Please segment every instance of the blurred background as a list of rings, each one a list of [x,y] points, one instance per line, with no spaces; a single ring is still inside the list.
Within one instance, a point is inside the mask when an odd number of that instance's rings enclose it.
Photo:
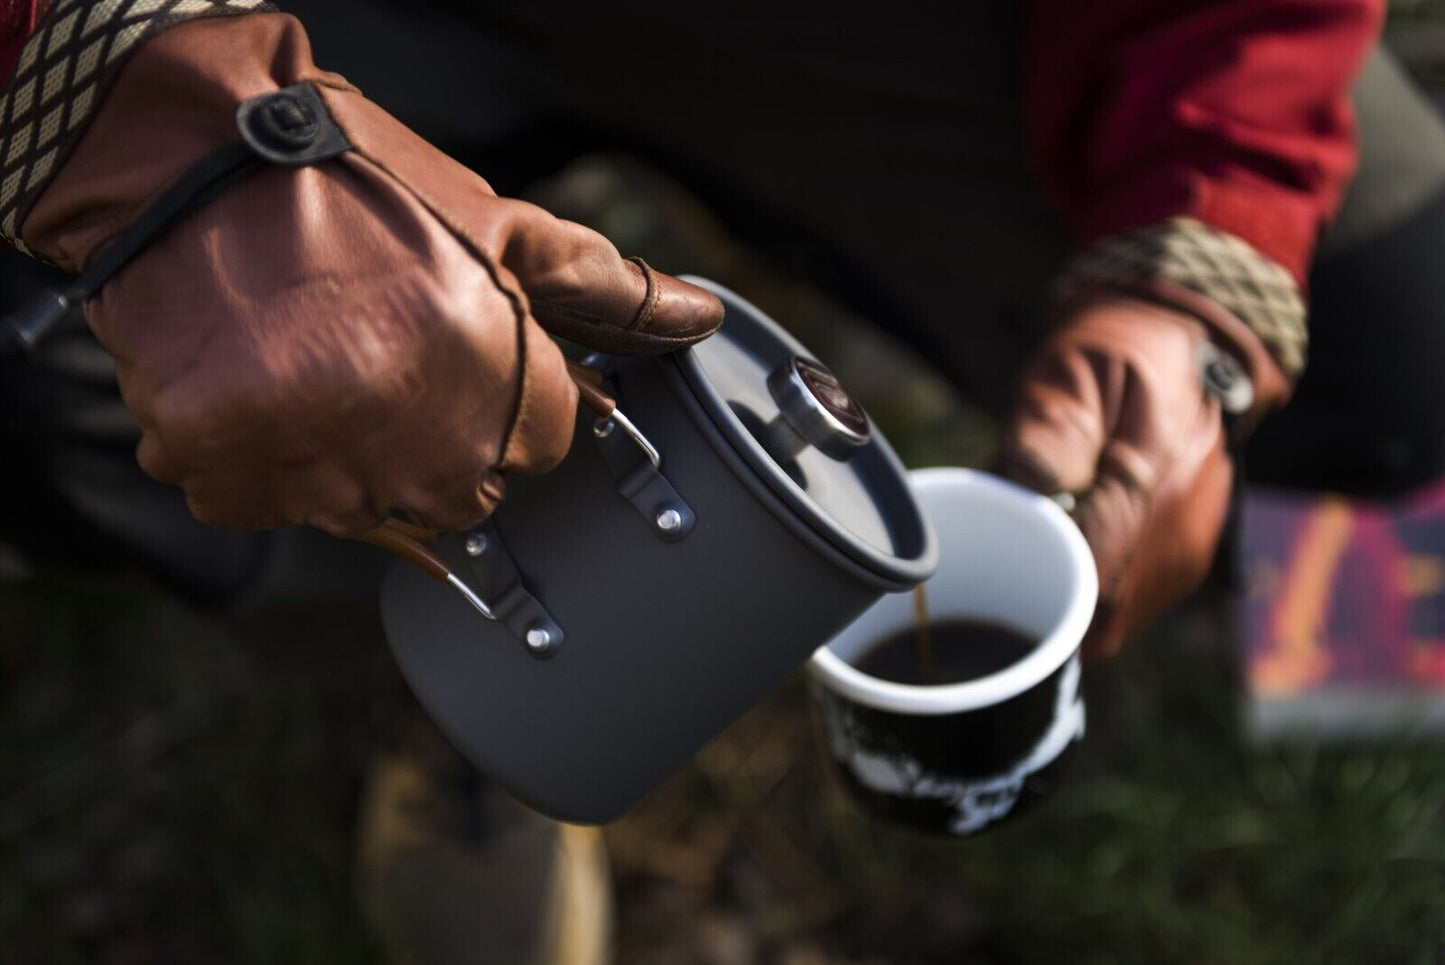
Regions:
[[[630,816],[605,829],[618,904],[617,960],[625,965],[686,965],[1043,962],[1431,962],[1445,954],[1445,761],[1440,741],[1401,730],[1324,744],[1306,736],[1260,744],[1246,727],[1245,659],[1234,598],[1218,590],[1197,599],[1118,660],[1088,670],[1089,735],[1065,790],[1035,813],[976,839],[946,843],[879,826],[859,815],[832,783],[798,679],[748,714]],[[407,698],[377,631],[374,607],[353,601],[250,609],[224,618],[159,593],[141,578],[37,563],[0,546],[0,960],[18,962],[362,962],[382,960],[353,893],[356,814],[366,764]],[[915,357],[817,292],[752,257],[677,186],[626,157],[594,156],[535,187],[532,200],[593,227],[659,267],[687,266],[744,294],[797,333],[853,389],[910,465],[987,463],[993,428]],[[1428,2],[1398,7],[1390,25],[1390,44],[1432,93],[1445,93],[1445,7]]]

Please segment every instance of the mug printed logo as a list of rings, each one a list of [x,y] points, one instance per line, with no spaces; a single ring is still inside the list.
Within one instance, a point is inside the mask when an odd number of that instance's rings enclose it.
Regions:
[[[1085,736],[1085,709],[1080,691],[1081,665],[1076,653],[1060,673],[1051,723],[1034,747],[996,776],[979,779],[964,779],[927,771],[918,760],[859,721],[852,706],[827,691],[823,702],[831,754],[865,787],[882,794],[943,802],[954,811],[947,830],[959,836],[974,833],[1011,813],[1028,778],[1055,761],[1072,742]]]

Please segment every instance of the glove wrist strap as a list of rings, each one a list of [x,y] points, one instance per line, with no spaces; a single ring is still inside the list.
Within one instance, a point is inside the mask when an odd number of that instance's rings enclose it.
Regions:
[[[51,291],[0,322],[0,355],[31,351],[63,318],[67,310],[95,294],[105,282],[160,235],[237,180],[266,163],[300,167],[334,158],[352,148],[312,84],[305,82],[245,100],[235,112],[240,139],[215,150],[197,162],[110,243],[81,275],[60,291]]]

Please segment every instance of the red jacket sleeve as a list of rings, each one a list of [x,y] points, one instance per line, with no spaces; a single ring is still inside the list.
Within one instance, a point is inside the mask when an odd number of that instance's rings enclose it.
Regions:
[[[46,5],[48,0],[0,0],[0,86],[9,79],[19,59],[23,45],[33,31]]]
[[[1356,158],[1349,93],[1353,78],[1377,36],[1384,14],[1381,0],[1034,0],[1029,7],[1026,58],[1029,139],[1042,175],[1085,241],[1178,216],[1189,216],[1242,239],[1303,280],[1319,230],[1335,212]]]

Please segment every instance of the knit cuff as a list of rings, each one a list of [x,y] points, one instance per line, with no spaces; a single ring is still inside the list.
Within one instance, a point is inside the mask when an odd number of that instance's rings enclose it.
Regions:
[[[55,0],[24,48],[12,77],[0,97],[0,236],[25,251],[18,237],[26,216],[68,158],[129,55],[147,39],[177,24],[205,17],[236,15],[276,9],[262,0]]]
[[[1294,380],[1303,370],[1307,354],[1306,304],[1290,273],[1242,240],[1189,217],[1175,217],[1162,222],[1100,239],[1070,260],[1058,282],[1058,294],[1065,299],[1082,289],[1167,282],[1204,296],[1239,319],[1259,339],[1287,376]]]

